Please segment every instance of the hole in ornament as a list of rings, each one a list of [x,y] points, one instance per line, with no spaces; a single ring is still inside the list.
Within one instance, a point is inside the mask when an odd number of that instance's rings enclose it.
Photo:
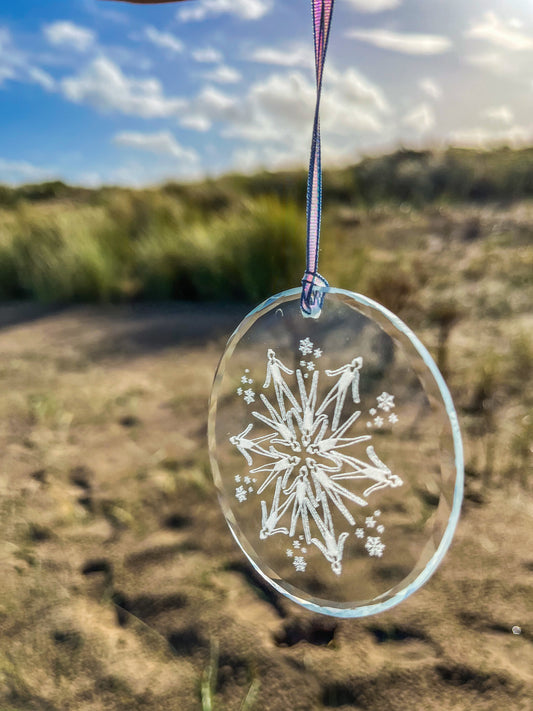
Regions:
[[[284,314],[282,309],[280,308],[278,308],[275,313],[276,317],[281,318],[283,318]]]

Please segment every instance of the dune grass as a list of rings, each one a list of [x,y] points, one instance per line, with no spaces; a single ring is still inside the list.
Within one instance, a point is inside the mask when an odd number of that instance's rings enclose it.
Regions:
[[[56,182],[12,188],[0,186],[0,299],[30,299],[46,302],[117,302],[140,299],[237,300],[253,303],[301,281],[305,263],[305,170],[280,173],[260,173],[249,177],[233,175],[193,185],[170,184],[152,189],[103,188],[96,190],[72,187]],[[360,288],[397,311],[411,304],[424,272],[423,258],[414,265],[412,255],[424,245],[428,234],[437,222],[437,233],[456,228],[445,215],[454,206],[469,205],[459,230],[463,242],[474,242],[488,235],[482,212],[484,204],[523,201],[533,198],[533,173],[530,148],[519,151],[503,149],[491,153],[450,149],[443,153],[404,151],[373,159],[366,159],[356,166],[326,173],[324,183],[324,233],[328,236],[322,259],[324,275],[341,287]],[[470,279],[497,268],[500,262],[490,263],[481,249],[469,263]],[[501,251],[518,236],[527,245],[528,224],[510,236],[503,231],[499,236]],[[412,222],[412,234],[398,238],[392,222]],[[521,278],[531,266],[529,256],[516,269],[504,268],[514,278]],[[426,220],[428,210],[433,210],[433,217]],[[418,224],[426,212],[425,225]]]

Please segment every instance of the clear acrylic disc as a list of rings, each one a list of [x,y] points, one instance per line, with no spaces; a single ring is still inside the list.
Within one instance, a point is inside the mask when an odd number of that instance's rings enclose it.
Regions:
[[[385,308],[362,295],[327,287],[322,312],[317,320],[302,317],[299,289],[289,290],[267,300],[244,319],[229,340],[215,377],[209,411],[209,448],[215,484],[230,531],[256,570],[277,590],[310,610],[342,617],[360,617],[389,609],[419,588],[435,570],[449,547],[460,511],[463,488],[463,454],[457,418],[448,389],[430,355],[410,329]]]

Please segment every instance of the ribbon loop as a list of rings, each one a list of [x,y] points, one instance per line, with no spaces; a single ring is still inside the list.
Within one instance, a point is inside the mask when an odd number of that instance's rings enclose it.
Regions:
[[[307,232],[306,269],[302,283],[301,309],[304,317],[318,318],[323,304],[324,294],[320,291],[320,287],[328,286],[327,281],[318,274],[318,264],[322,201],[322,175],[320,129],[319,114],[323,71],[327,49],[334,0],[312,0],[317,92],[307,190]]]

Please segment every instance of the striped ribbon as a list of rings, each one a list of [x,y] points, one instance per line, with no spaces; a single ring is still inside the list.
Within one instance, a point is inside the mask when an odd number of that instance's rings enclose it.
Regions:
[[[312,0],[317,92],[307,191],[307,232],[306,269],[302,282],[301,309],[305,317],[317,318],[320,314],[324,297],[321,287],[327,287],[328,283],[318,272],[319,245],[321,220],[322,196],[322,178],[321,155],[320,126],[319,114],[323,72],[329,36],[330,26],[334,0]]]

